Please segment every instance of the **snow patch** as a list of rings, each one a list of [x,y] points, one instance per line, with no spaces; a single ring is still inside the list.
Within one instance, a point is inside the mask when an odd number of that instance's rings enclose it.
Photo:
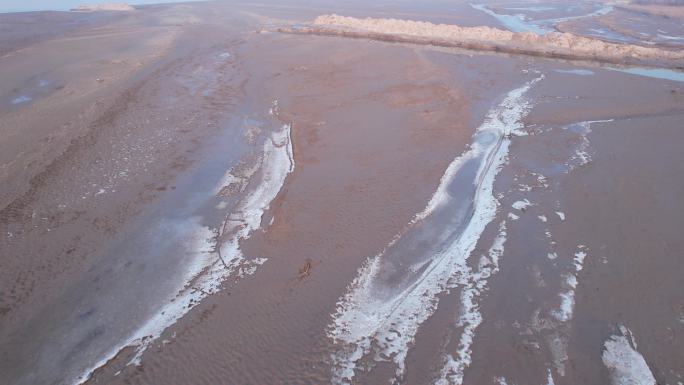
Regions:
[[[547,381],[546,385],[555,385],[551,370],[552,369],[547,369]]]
[[[440,379],[436,380],[436,385],[462,384],[465,369],[469,366],[472,360],[472,347],[476,330],[483,321],[483,317],[479,309],[478,299],[487,289],[488,279],[499,271],[499,261],[504,251],[504,246],[507,236],[505,220],[499,224],[499,232],[488,252],[488,258],[482,256],[476,273],[468,268],[464,274],[459,277],[459,284],[466,286],[461,293],[461,313],[456,326],[463,329],[455,356],[447,355],[446,362],[441,371]]]
[[[532,205],[530,201],[526,199],[525,199],[514,202],[511,206],[511,207],[517,210],[524,210]]]
[[[575,291],[578,283],[577,276],[583,269],[585,259],[587,255],[586,246],[582,245],[578,245],[579,250],[575,253],[573,261],[574,272],[566,275],[565,279],[565,283],[566,290],[559,294],[560,300],[560,305],[559,309],[553,311],[552,314],[558,321],[566,322],[572,318],[575,305]]]
[[[32,98],[28,96],[22,95],[23,96],[19,96],[11,100],[11,103],[17,105],[15,104],[20,104],[24,103],[29,102],[33,99]]]
[[[602,360],[609,372],[611,383],[614,385],[655,385],[656,381],[643,356],[637,351],[637,347],[631,331],[622,324],[619,328],[619,333],[608,338],[604,344],[604,350],[602,354]]]

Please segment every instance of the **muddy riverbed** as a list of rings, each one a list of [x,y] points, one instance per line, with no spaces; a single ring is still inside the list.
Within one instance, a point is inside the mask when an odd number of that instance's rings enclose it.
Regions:
[[[676,384],[684,380],[684,352],[680,347],[684,324],[682,244],[679,234],[683,134],[684,84],[675,77],[652,77],[642,71],[589,63],[442,47],[276,32],[279,26],[295,26],[327,13],[497,27],[495,18],[468,4],[436,1],[423,4],[308,3],[294,0],[271,3],[217,2],[146,6],[124,13],[37,13],[1,15],[3,19],[42,24],[41,31],[18,27],[2,39],[0,102],[0,344],[2,383],[13,384],[320,384],[324,383],[479,384]],[[545,12],[514,3],[490,5],[491,11]]]

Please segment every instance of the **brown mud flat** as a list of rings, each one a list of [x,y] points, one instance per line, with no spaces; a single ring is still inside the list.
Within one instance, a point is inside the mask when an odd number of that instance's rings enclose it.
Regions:
[[[596,35],[595,31],[605,32],[603,39],[618,39],[635,44],[646,46],[656,45],[668,49],[680,49],[684,43],[684,39],[679,38],[684,32],[684,26],[678,18],[668,18],[660,16],[654,16],[634,11],[627,8],[618,7],[608,14],[597,17],[566,21],[558,24],[554,27],[562,32],[567,32],[581,35],[594,30],[594,37],[601,38],[600,34]]]
[[[638,342],[638,349],[658,383],[678,383],[684,374],[680,337],[684,331],[679,232],[682,155],[684,137],[678,129],[684,110],[682,83],[648,79],[589,66],[584,75],[556,72],[587,64],[528,56],[466,51],[431,43],[267,32],[271,28],[339,9],[334,3],[313,10],[306,2],[286,1],[275,4],[195,4],[147,7],[94,29],[83,28],[18,49],[0,59],[0,72],[17,81],[0,87],[1,134],[2,203],[11,209],[0,211],[3,312],[0,316],[1,372],[13,383],[63,383],[73,370],[110,357],[87,382],[94,384],[174,384],[205,383],[306,384],[331,382],[331,356],[340,346],[327,335],[336,306],[367,257],[379,254],[428,202],[450,162],[470,148],[474,131],[508,92],[539,76],[546,75],[526,96],[532,107],[521,128],[527,136],[512,136],[509,158],[494,181],[499,210],[466,263],[475,272],[505,220],[508,230],[499,270],[475,299],[482,320],[471,343],[472,363],[464,370],[463,384],[500,384],[504,383],[607,384],[612,378],[602,359],[606,341],[625,326]],[[252,157],[265,117],[276,101],[281,123],[290,123],[296,167],[262,218],[263,226],[239,245],[247,258],[268,258],[248,280],[230,279],[170,327],[144,351],[140,365],[129,365],[135,345],[109,355],[90,353],[95,345],[111,349],[120,342],[113,337],[144,322],[151,292],[174,283],[173,265],[197,255],[173,243],[192,228],[157,235],[154,230],[169,212],[183,220],[199,214],[208,228],[224,219],[217,203],[228,204],[236,189],[214,190],[213,177]],[[435,383],[447,355],[458,356],[458,339],[467,325],[459,320],[468,283],[440,294],[439,308],[420,327],[406,355],[406,374],[398,383]],[[436,2],[425,9],[404,5],[385,11],[364,3],[347,4],[351,13],[438,19],[452,5]],[[355,383],[385,383],[394,377],[394,368],[385,356],[361,359]],[[62,86],[21,105],[10,102],[44,78]],[[556,317],[570,275],[575,277],[573,317],[561,322]],[[46,72],[39,64],[63,60],[58,71]],[[579,272],[573,258],[578,251],[588,253]],[[113,281],[132,290],[100,291]],[[209,203],[194,211],[183,206],[204,199]],[[70,57],[63,48],[80,48],[84,56]]]
[[[626,9],[633,12],[637,12],[652,16],[656,16],[674,19],[684,19],[684,6],[678,5],[670,5],[648,4],[621,4],[616,7]]]
[[[530,135],[512,140],[510,163],[497,179],[497,189],[503,196],[497,221],[507,220],[509,231],[500,271],[490,283],[488,295],[480,305],[484,320],[473,343],[472,364],[466,372],[465,383],[496,384],[502,378],[508,383],[547,383],[550,375],[555,384],[610,384],[610,374],[602,361],[604,342],[622,325],[630,328],[646,361],[658,383],[673,383],[682,378],[681,353],[676,347],[677,336],[682,332],[680,301],[672,296],[681,281],[682,268],[677,261],[675,249],[681,247],[669,224],[681,214],[677,208],[672,213],[662,205],[673,200],[648,197],[657,190],[667,195],[682,188],[680,181],[672,180],[669,171],[678,172],[681,157],[671,149],[684,139],[675,128],[684,111],[684,99],[669,92],[679,86],[676,82],[658,82],[600,71],[592,76],[550,74],[530,94],[536,104],[524,122]],[[578,284],[575,295],[574,316],[562,322],[555,317],[568,274],[576,274]],[[573,258],[579,247],[588,253],[580,273],[573,272]],[[591,131],[573,131],[580,121],[591,121]],[[516,209],[512,204],[527,199],[530,207]],[[649,102],[638,96],[635,88],[649,95]],[[583,147],[587,157],[577,155],[578,147]]]
[[[110,235],[122,213],[118,207],[110,219],[102,218],[84,195],[93,196],[93,184],[105,187],[124,167],[120,164],[113,165],[113,153],[126,151],[132,155],[134,144],[125,140],[140,120],[121,121],[120,116],[140,98],[141,83],[134,80],[135,75],[145,71],[154,72],[161,56],[167,53],[174,40],[174,31],[152,33],[142,30],[103,34],[86,22],[85,26],[14,51],[0,59],[3,77],[10,80],[0,88],[2,97],[0,130],[4,138],[1,143],[0,172],[3,182],[0,192],[0,222],[3,232],[2,246],[4,258],[2,311],[7,314],[33,297],[33,292],[42,293],[38,298],[55,291],[54,287],[43,292],[40,286],[49,285],[53,279],[77,266],[79,261],[86,267],[85,256],[93,252],[91,241],[82,229],[86,220],[101,239]],[[11,104],[13,99],[24,94],[31,95],[32,100],[24,104]],[[129,158],[133,164],[141,158],[139,153]],[[104,203],[98,202],[99,210],[106,211]],[[130,38],[135,38],[140,44],[130,44]],[[109,158],[103,165],[103,157]]]
[[[266,94],[281,95],[282,111],[293,123],[297,168],[269,213],[275,218],[271,227],[245,244],[246,252],[271,258],[255,279],[211,297],[165,334],[174,338],[147,351],[142,366],[128,369],[114,378],[112,372],[101,372],[101,383],[183,383],[199,378],[211,383],[328,383],[332,343],[325,335],[333,305],[365,256],[374,255],[426,201],[445,164],[430,166],[435,171],[418,180],[411,172],[405,174],[404,164],[428,170],[427,165],[403,151],[402,142],[386,141],[388,135],[411,130],[412,123],[369,126],[349,115],[360,108],[353,95],[383,95],[381,104],[365,109],[364,118],[380,112],[386,119],[413,105],[420,112],[442,88],[420,86],[424,68],[411,59],[414,54],[438,68],[460,68],[456,102],[465,91],[475,100],[485,96],[476,116],[458,118],[476,125],[495,94],[504,92],[519,77],[504,65],[509,59],[453,57],[412,47],[376,45],[363,51],[358,43],[314,37],[305,39],[269,35],[251,42],[260,62],[289,70],[256,87]],[[499,384],[498,378],[506,378],[512,383],[545,381],[550,370],[556,384],[605,384],[609,376],[601,361],[602,344],[618,324],[626,323],[638,337],[651,338],[641,325],[649,319],[634,313],[627,317],[615,309],[603,312],[585,299],[589,294],[578,293],[577,320],[551,329],[540,320],[537,310],[552,312],[563,281],[562,273],[579,240],[586,243],[592,259],[586,266],[587,287],[602,286],[593,278],[605,245],[590,238],[585,227],[588,222],[608,236],[611,219],[589,220],[593,199],[585,190],[567,196],[554,188],[571,183],[564,175],[547,175],[553,194],[539,184],[527,193],[526,183],[533,184],[534,154],[551,154],[540,167],[552,166],[575,140],[534,134],[545,125],[558,128],[579,120],[616,118],[625,121],[652,116],[655,124],[662,121],[656,116],[676,114],[683,108],[682,100],[661,83],[610,72],[600,72],[602,81],[573,75],[552,75],[533,92],[534,110],[525,121],[531,136],[514,139],[511,163],[497,180],[497,190],[505,194],[496,224],[511,212],[521,215],[519,222],[513,222],[502,268],[481,307],[485,321],[473,347],[473,365],[466,372],[465,383]],[[439,309],[421,329],[407,359],[408,371],[403,383],[426,383],[433,380],[443,353],[443,341],[454,333],[454,315],[460,307],[458,290],[444,297]],[[675,379],[665,368],[678,368],[672,343],[665,352],[655,355],[651,341],[639,342],[657,378]],[[433,160],[444,136],[456,134],[440,130],[416,143],[412,151]],[[557,243],[558,261],[547,259],[542,224],[536,215],[546,215]],[[668,318],[677,316],[676,299],[670,298],[653,307],[665,312],[663,336],[679,327]],[[380,365],[358,375],[360,383],[379,383],[391,376],[392,368]],[[555,367],[551,342],[557,336],[567,342],[568,357]],[[377,55],[395,58],[370,73],[358,69]],[[386,67],[400,61],[402,70],[414,68],[405,79],[411,86],[393,86],[398,68]],[[381,83],[381,93],[363,92],[371,85],[351,81],[365,75]],[[467,129],[454,141],[460,145],[442,151],[445,162],[462,150]],[[510,208],[511,203],[526,196],[537,205],[522,212]],[[671,249],[662,253],[672,269],[670,278],[679,275]],[[572,173],[573,178],[588,172],[602,178],[593,163]],[[488,228],[478,250],[486,248],[496,232]],[[552,63],[537,62],[535,67],[545,72],[557,67]],[[617,255],[610,252],[608,266],[623,266]],[[280,48],[265,55],[260,49],[274,42]],[[651,102],[645,103],[632,89],[639,89],[648,94]],[[605,287],[606,296],[621,296],[619,289]],[[659,267],[640,265],[649,274],[658,274]],[[561,221],[553,211],[564,210],[568,219]],[[443,82],[444,71],[428,70]],[[292,59],[283,52],[295,53],[299,60],[287,65]],[[320,52],[328,52],[324,61],[313,57]],[[617,173],[619,158],[610,158]],[[587,308],[592,308],[589,322],[584,319]],[[478,83],[466,81],[476,72]],[[671,132],[677,114],[667,124]],[[638,229],[624,230],[636,236]],[[361,96],[358,103],[369,102]],[[361,148],[358,137],[365,138]]]
[[[480,123],[491,102],[509,87],[525,65],[517,62],[513,67],[505,58],[487,57],[471,59],[433,51],[376,43],[364,47],[355,41],[335,40],[325,37],[261,34],[249,38],[247,61],[254,74],[250,91],[277,97],[281,116],[292,123],[296,167],[268,214],[275,219],[265,232],[255,234],[244,246],[246,254],[270,258],[253,279],[209,298],[189,315],[167,331],[161,340],[175,334],[171,344],[156,344],[144,355],[142,367],[128,367],[117,379],[110,369],[100,373],[99,381],[139,383],[184,383],[200,377],[215,383],[329,383],[329,355],[334,347],[324,333],[335,303],[365,257],[376,254],[427,203],[448,163],[467,148],[474,127]],[[309,271],[303,278],[299,270],[310,265]]]
[[[178,193],[179,181],[199,159],[204,159],[212,142],[237,130],[235,143],[227,143],[226,162],[240,154],[242,132],[227,123],[240,95],[242,80],[238,63],[220,55],[238,48],[243,33],[248,33],[249,18],[237,17],[227,26],[216,20],[210,7],[192,11],[183,6],[164,6],[107,19],[96,13],[80,16],[89,22],[27,46],[18,46],[0,59],[0,72],[6,81],[0,87],[0,179],[0,256],[0,303],[2,371],[4,379],[13,383],[65,382],[77,372],[71,364],[86,355],[84,362],[101,358],[88,350],[101,338],[109,338],[131,326],[99,315],[136,296],[113,296],[113,302],[96,304],[79,303],[80,296],[97,296],[109,281],[127,282],[126,269],[150,271],[145,258],[165,245],[115,252],[116,244],[130,242],[160,223],[150,217],[184,206],[178,203],[159,209],[161,199]],[[148,294],[163,286],[149,282]],[[28,101],[12,103],[18,96],[29,95]],[[162,273],[157,276],[158,282],[170,282]],[[83,327],[68,328],[72,322],[81,323]],[[129,283],[132,289],[146,281]]]
[[[110,13],[101,13],[88,15],[75,13],[47,11],[43,12],[7,13],[0,13],[0,57],[45,40],[51,40],[69,33],[99,26],[123,19],[123,15]]]

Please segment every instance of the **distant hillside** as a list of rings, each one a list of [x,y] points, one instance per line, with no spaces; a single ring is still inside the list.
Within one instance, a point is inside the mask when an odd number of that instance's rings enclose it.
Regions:
[[[684,0],[633,0],[631,4],[650,5],[674,5],[672,6],[684,5]]]
[[[99,11],[132,11],[135,9],[127,3],[108,3],[106,4],[82,5],[70,10],[75,11],[86,12]]]

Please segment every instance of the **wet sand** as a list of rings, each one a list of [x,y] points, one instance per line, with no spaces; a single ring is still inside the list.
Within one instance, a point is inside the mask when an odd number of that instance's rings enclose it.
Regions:
[[[0,368],[10,383],[194,383],[283,383],[621,384],[639,374],[641,383],[677,383],[684,374],[678,340],[684,320],[678,230],[682,136],[677,129],[684,113],[684,83],[630,75],[590,64],[417,45],[268,32],[330,12],[478,25],[487,23],[481,13],[466,4],[397,5],[386,11],[371,4],[252,3],[151,6],[103,19],[96,14],[77,27],[47,26],[64,32],[54,38],[16,44],[0,61],[0,72],[14,81],[1,87],[2,204]]]

